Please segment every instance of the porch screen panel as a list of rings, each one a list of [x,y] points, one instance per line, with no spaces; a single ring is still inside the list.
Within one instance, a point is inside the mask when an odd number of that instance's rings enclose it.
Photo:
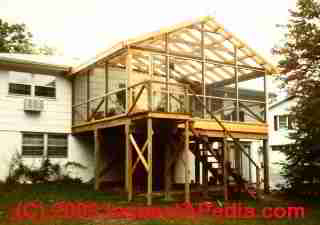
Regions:
[[[108,70],[108,92],[112,92],[113,94],[108,95],[107,100],[108,101],[107,114],[111,116],[121,114],[125,112],[126,100],[126,92],[125,88],[127,87],[128,77],[127,72],[125,69],[114,67],[109,67]]]
[[[100,97],[100,98],[90,101],[89,108],[89,112],[91,119],[101,119],[104,117],[105,105],[105,100],[103,96],[105,95],[106,89],[106,83],[105,68],[101,67],[97,68],[97,67],[93,69],[92,69],[90,74],[89,81],[89,87],[90,99]],[[93,115],[94,111],[96,113]]]
[[[88,88],[87,87],[87,77],[86,73],[79,73],[81,74],[76,74],[73,80],[74,98],[74,103],[73,111],[74,121],[75,125],[86,121],[87,105],[86,103],[87,99]]]

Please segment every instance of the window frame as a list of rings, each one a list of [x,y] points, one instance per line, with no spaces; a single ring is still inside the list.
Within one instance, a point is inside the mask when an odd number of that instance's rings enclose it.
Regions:
[[[274,131],[283,130],[293,130],[295,128],[294,123],[292,119],[292,115],[288,114],[281,114],[277,115],[274,115],[273,119],[274,121],[273,120],[274,127]],[[286,117],[286,126],[284,127],[280,126],[280,117]]]
[[[289,128],[288,121],[288,115],[279,115],[278,118],[278,125],[280,131],[282,129],[287,130]],[[284,119],[284,121],[279,121],[282,119]]]
[[[28,74],[31,75],[31,80],[29,83],[17,82],[11,82],[10,75],[13,73],[11,72],[19,73],[23,73],[25,72],[9,71],[8,86],[8,95],[11,96],[24,96],[40,98],[52,99],[56,99],[57,97],[57,76],[44,74],[26,73],[24,74]],[[38,85],[35,81],[35,76],[38,76],[36,75],[43,76],[50,76],[55,78],[54,82],[54,87],[49,87],[41,85]],[[15,84],[29,86],[30,88],[30,94],[28,94],[14,93],[10,91],[10,86]],[[44,88],[54,88],[54,96],[48,96],[40,95],[36,95],[36,89],[37,87]]]
[[[33,132],[23,132],[22,135],[22,140],[21,151],[21,155],[24,157],[43,157],[45,150],[45,139],[43,133]],[[42,146],[40,145],[26,144],[24,139],[25,137],[25,135],[41,135],[42,142]],[[42,147],[42,151],[41,154],[25,154],[24,151],[24,147],[33,147],[31,146],[37,147],[41,146]]]
[[[44,157],[49,158],[68,158],[69,154],[69,134],[67,133],[52,133],[34,132],[21,132],[21,153],[22,157],[27,158],[40,158]],[[42,154],[37,155],[25,154],[23,152],[23,147],[25,146],[24,141],[24,135],[28,135],[29,134],[37,134],[42,136],[43,141],[43,145]],[[50,155],[49,152],[49,147],[50,147],[49,143],[49,139],[50,135],[55,136],[53,135],[60,136],[65,136],[66,146],[61,145],[60,147],[62,148],[66,148],[65,150],[65,154]],[[53,146],[52,144],[51,148]]]

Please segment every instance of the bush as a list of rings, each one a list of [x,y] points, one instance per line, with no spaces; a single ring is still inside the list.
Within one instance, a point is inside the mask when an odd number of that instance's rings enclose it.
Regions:
[[[79,163],[75,162],[67,162],[64,166],[64,172],[59,164],[54,164],[47,158],[43,159],[39,168],[35,168],[29,167],[23,163],[22,156],[17,152],[12,159],[9,168],[9,174],[6,180],[6,185],[10,185],[18,183],[53,183],[51,182],[60,183],[65,183],[70,184],[74,183],[78,184],[82,183],[81,178],[75,178],[66,172],[67,168],[71,166],[77,168],[86,169],[86,167]]]

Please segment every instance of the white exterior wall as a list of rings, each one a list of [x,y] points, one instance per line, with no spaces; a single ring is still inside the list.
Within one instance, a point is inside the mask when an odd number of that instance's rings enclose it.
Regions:
[[[283,129],[279,129],[275,132],[274,125],[274,116],[284,115],[288,115],[291,107],[295,106],[296,102],[296,99],[292,99],[283,103],[278,105],[273,108],[269,109],[268,122],[269,120],[269,156],[270,166],[269,164],[270,170],[270,186],[275,188],[277,184],[280,184],[284,182],[284,179],[280,176],[281,168],[280,166],[275,164],[286,160],[285,155],[278,151],[273,151],[271,147],[274,145],[284,145],[293,143],[293,140],[289,139],[289,134],[294,130]]]
[[[54,99],[44,98],[44,109],[41,113],[35,114],[25,113],[23,108],[24,106],[24,99],[30,97],[28,96],[9,95],[8,91],[9,71],[0,71],[0,140],[1,144],[0,157],[1,162],[0,167],[0,180],[5,180],[8,174],[9,165],[12,157],[17,152],[21,153],[22,143],[22,132],[61,133],[71,133],[71,111],[72,93],[71,82],[65,78],[57,75],[56,84],[56,98]],[[91,178],[93,174],[92,167],[93,147],[87,144],[75,137],[68,135],[68,158],[52,158],[52,162],[58,162],[63,164],[69,161],[75,161],[88,167],[88,169],[81,171],[73,170],[71,175],[79,176],[85,181]],[[37,166],[41,160],[41,158],[28,158],[24,157],[23,159],[29,166]]]

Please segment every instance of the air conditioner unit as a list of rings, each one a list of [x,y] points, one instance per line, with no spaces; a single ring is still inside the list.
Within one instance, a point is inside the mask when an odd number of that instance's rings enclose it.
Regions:
[[[24,111],[39,112],[41,112],[43,110],[44,106],[44,101],[41,99],[37,99],[28,98],[24,99]]]

